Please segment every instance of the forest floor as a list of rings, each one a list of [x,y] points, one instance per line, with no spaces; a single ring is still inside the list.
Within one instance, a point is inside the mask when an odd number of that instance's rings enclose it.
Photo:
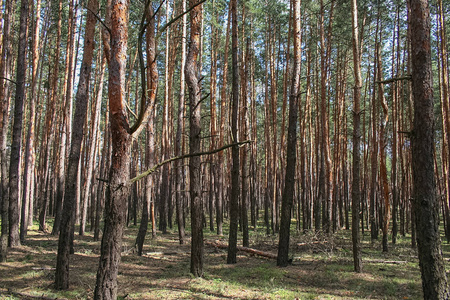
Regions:
[[[380,240],[372,244],[368,232],[363,237],[363,273],[353,273],[351,230],[342,230],[330,237],[311,233],[293,233],[290,252],[293,258],[292,265],[285,268],[276,267],[276,260],[253,255],[238,251],[237,264],[226,265],[226,250],[205,244],[205,278],[195,278],[190,275],[190,244],[180,245],[177,238],[176,229],[165,235],[159,234],[155,239],[147,238],[143,256],[139,257],[133,250],[137,227],[126,228],[123,245],[123,254],[118,277],[119,299],[422,299],[420,275],[416,250],[410,248],[410,237],[399,237],[396,245],[389,244],[389,253],[382,253]],[[90,299],[93,295],[99,256],[100,242],[94,242],[90,231],[84,236],[75,236],[75,254],[70,257],[70,291],[54,291],[53,287],[58,237],[37,231],[34,225],[24,245],[10,250],[7,262],[0,264],[0,299]],[[251,247],[259,250],[276,254],[278,240],[276,236],[266,236],[263,228],[251,232]],[[205,240],[227,242],[227,236],[218,236],[205,229]],[[445,261],[449,270],[450,245],[443,243]]]

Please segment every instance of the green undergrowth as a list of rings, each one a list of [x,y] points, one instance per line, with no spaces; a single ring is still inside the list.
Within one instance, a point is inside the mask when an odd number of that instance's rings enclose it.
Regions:
[[[353,271],[351,231],[342,229],[333,235],[311,232],[297,232],[293,223],[290,254],[293,263],[285,268],[277,267],[275,260],[240,252],[234,265],[226,264],[227,250],[205,245],[204,277],[195,279],[190,273],[190,247],[188,243],[180,245],[177,238],[177,229],[173,228],[166,234],[158,233],[155,239],[147,238],[142,257],[137,256],[133,248],[138,226],[127,228],[124,236],[122,261],[119,270],[119,299],[393,299],[422,299],[421,283],[416,250],[411,248],[411,239],[409,235],[398,237],[395,245],[389,242],[389,252],[382,253],[381,240],[371,241],[368,233],[362,236],[363,271],[359,274]],[[0,299],[24,299],[42,296],[55,299],[92,299],[101,242],[93,240],[93,233],[88,232],[83,236],[75,235],[75,254],[71,256],[70,287],[69,291],[54,291],[53,286],[57,247],[57,237],[38,231],[36,225],[31,228],[25,244],[11,250],[7,262],[0,264]],[[265,229],[260,223],[257,229],[250,230],[250,247],[273,254],[277,252],[278,235],[266,235]],[[206,228],[204,234],[205,240],[227,243],[227,227],[224,227],[224,235],[220,236]],[[443,243],[444,258],[448,265],[450,255],[450,244]]]

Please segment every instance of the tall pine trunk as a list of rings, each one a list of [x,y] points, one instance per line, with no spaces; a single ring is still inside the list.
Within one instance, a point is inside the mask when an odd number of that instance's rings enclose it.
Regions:
[[[424,299],[449,299],[449,294],[444,262],[442,255],[441,244],[439,233],[439,210],[435,192],[434,167],[434,124],[431,55],[430,26],[431,28],[429,5],[427,0],[410,0],[411,12],[409,16],[409,25],[411,29],[412,90],[414,110],[413,132],[411,137],[412,145],[413,187],[413,208],[417,233],[419,263],[421,271]]]
[[[201,106],[200,99],[201,95],[199,77],[199,70],[201,25],[203,17],[202,12],[202,5],[196,0],[189,0],[189,4],[192,9],[190,13],[191,28],[189,50],[187,57],[185,69],[186,82],[189,89],[190,119],[189,151],[191,154],[200,152],[201,148]],[[203,202],[201,186],[201,161],[199,156],[194,156],[189,159],[190,188],[191,210],[191,226],[192,234],[190,271],[194,276],[199,277],[203,276],[203,254],[204,250],[203,237]]]
[[[9,223],[9,239],[8,243],[10,247],[14,247],[20,245],[19,226],[19,188],[20,166],[21,146],[22,132],[23,110],[25,99],[25,82],[27,66],[26,61],[28,13],[28,1],[22,0],[20,10],[20,21],[16,78],[16,87],[14,109],[14,114],[12,134],[11,151],[9,174],[9,209],[8,213]]]
[[[230,210],[230,227],[228,247],[227,262],[228,264],[232,264],[236,263],[237,243],[239,208],[239,171],[240,167],[239,156],[239,147],[236,145],[232,147],[232,160],[231,181]],[[232,82],[231,125],[231,129],[232,139],[235,144],[238,140],[238,119],[239,97],[239,80],[238,57],[238,41],[237,0],[230,0],[232,27]]]
[[[355,84],[354,89],[353,128],[353,166],[352,199],[352,238],[353,250],[354,270],[357,272],[361,272],[362,267],[361,256],[361,248],[359,228],[360,206],[361,199],[360,182],[360,142],[361,136],[360,127],[360,116],[361,112],[360,108],[361,88],[360,50],[359,46],[358,27],[358,17],[357,0],[352,0],[352,32],[353,54],[354,70]]]
[[[0,261],[5,262],[7,257],[8,245],[8,189],[7,154],[7,138],[9,119],[9,97],[10,83],[5,79],[11,77],[12,53],[11,26],[13,22],[13,0],[6,0],[5,5],[5,15],[3,27],[2,54],[0,64],[0,124],[1,128],[0,132],[0,136],[1,186],[0,194],[1,198],[1,221],[2,223],[0,243]]]
[[[299,105],[300,93],[300,85],[301,57],[302,53],[301,48],[301,15],[300,10],[301,4],[301,0],[292,0],[291,4],[293,23],[294,51],[294,59],[289,100],[288,135],[287,140],[286,161],[285,185],[282,196],[281,219],[278,250],[277,265],[284,267],[288,265],[289,260],[288,256],[289,252],[290,228],[292,207],[294,198],[296,165],[297,157],[297,129]]]
[[[55,289],[69,289],[69,255],[71,251],[71,242],[73,235],[75,217],[77,186],[77,176],[79,169],[79,164],[81,153],[81,148],[83,137],[83,130],[86,118],[88,101],[89,85],[94,48],[94,39],[96,19],[92,13],[88,13],[86,23],[85,38],[84,36],[85,44],[83,54],[83,58],[76,97],[76,104],[75,113],[72,126],[73,130],[67,170],[67,177],[65,181],[65,192],[64,203],[61,221],[61,226],[58,244],[58,250],[55,277]],[[88,6],[91,11],[96,11],[98,8],[98,0],[90,0]]]

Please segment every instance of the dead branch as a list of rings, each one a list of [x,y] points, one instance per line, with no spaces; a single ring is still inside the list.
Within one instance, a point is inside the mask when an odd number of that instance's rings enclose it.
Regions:
[[[50,267],[34,267],[31,269],[36,270],[56,270],[56,268]]]
[[[326,241],[315,241],[313,242],[299,243],[296,245],[300,247],[307,246],[308,246],[316,244],[324,244],[329,242]]]
[[[133,183],[151,174],[157,170],[159,168],[167,163],[182,159],[187,158],[198,156],[214,154],[222,151],[228,148],[238,145],[238,146],[252,142],[250,140],[246,140],[246,141],[239,142],[231,144],[226,145],[222,147],[215,149],[211,151],[207,151],[195,153],[191,153],[171,158],[159,163],[148,170],[133,178],[129,180],[129,184]]]
[[[237,250],[256,255],[272,259],[277,259],[277,255],[269,252],[266,252],[262,251],[252,248],[240,246],[237,246]],[[205,241],[205,244],[211,246],[222,249],[227,249],[229,245],[217,241],[211,242],[213,241]]]
[[[404,264],[409,262],[407,261],[393,261],[377,259],[372,259],[374,260],[365,260],[362,262],[367,263],[375,263],[392,264]]]
[[[381,81],[376,81],[376,83],[383,84],[393,83],[393,82],[405,80],[411,80],[412,78],[412,76],[411,75],[407,75],[402,77],[397,77]]]

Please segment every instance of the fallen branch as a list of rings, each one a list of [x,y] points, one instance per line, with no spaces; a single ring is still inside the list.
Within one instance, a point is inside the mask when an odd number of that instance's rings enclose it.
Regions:
[[[31,269],[36,270],[56,270],[56,268],[50,267],[34,267]]]
[[[315,242],[299,243],[296,245],[300,247],[304,246],[308,246],[316,244],[324,244],[329,242],[326,241],[313,241]]]
[[[261,251],[256,249],[250,248],[249,247],[237,246],[237,250],[256,255],[272,259],[277,259],[277,255],[273,254],[273,253]],[[209,241],[205,241],[205,244],[208,245],[218,248],[223,249],[227,249],[229,245],[222,243],[218,241],[213,242]]]
[[[214,154],[222,151],[226,149],[234,146],[238,146],[252,142],[250,140],[246,140],[246,141],[239,142],[223,146],[223,147],[218,148],[211,151],[207,151],[195,153],[191,153],[171,158],[157,164],[148,170],[133,178],[129,180],[129,184],[133,183],[151,174],[157,170],[159,168],[167,163],[182,159],[199,156],[206,155]]]
[[[376,263],[393,264],[405,264],[409,262],[407,261],[393,261],[377,259],[372,259],[374,260],[365,260],[362,262],[367,263]]]

